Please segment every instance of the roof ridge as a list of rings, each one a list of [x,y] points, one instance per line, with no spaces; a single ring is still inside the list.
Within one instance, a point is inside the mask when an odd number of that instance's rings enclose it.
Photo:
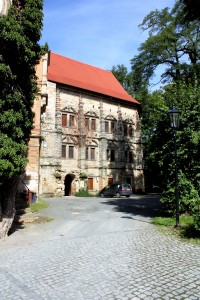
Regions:
[[[124,88],[111,71],[105,70],[101,68],[90,65],[79,61],[50,51],[50,56],[48,68],[47,75],[48,80],[51,81],[67,85],[72,86],[101,94],[107,96],[118,99],[131,102],[140,105],[140,103],[130,95]]]
[[[95,69],[103,70],[103,71],[113,74],[110,70],[108,70],[98,67],[91,65],[91,64],[79,61],[79,60],[64,56],[65,55],[58,54],[52,51],[49,52],[54,54],[54,55],[62,57],[63,59],[67,59],[78,63],[81,64],[91,67]]]

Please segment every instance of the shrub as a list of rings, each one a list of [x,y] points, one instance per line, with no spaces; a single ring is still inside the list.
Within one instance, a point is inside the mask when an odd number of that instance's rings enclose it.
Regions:
[[[78,191],[80,192],[75,193],[75,196],[80,197],[92,197],[94,196],[90,194],[87,189],[82,188]]]

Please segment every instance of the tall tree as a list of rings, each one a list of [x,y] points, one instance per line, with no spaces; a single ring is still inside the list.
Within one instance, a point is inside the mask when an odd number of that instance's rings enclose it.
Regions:
[[[197,213],[200,202],[200,190],[199,186],[200,178],[200,166],[198,157],[200,146],[199,124],[200,98],[200,50],[199,23],[196,19],[190,22],[184,18],[185,14],[184,7],[181,1],[177,1],[174,7],[170,10],[166,8],[160,11],[157,10],[150,13],[144,20],[141,26],[143,30],[148,30],[149,36],[139,49],[139,54],[132,59],[133,81],[133,85],[142,88],[149,85],[149,81],[155,74],[157,67],[164,66],[163,70],[161,80],[165,84],[162,93],[158,93],[162,99],[160,103],[157,107],[161,107],[160,114],[156,109],[156,115],[152,108],[155,97],[151,103],[152,98],[147,95],[145,106],[143,108],[147,117],[149,112],[149,117],[152,122],[148,122],[148,118],[144,119],[147,124],[150,133],[148,141],[145,145],[145,164],[147,173],[148,183],[152,186],[159,186],[163,192],[164,198],[172,209],[174,203],[169,202],[173,199],[175,185],[174,180],[174,163],[172,154],[174,147],[173,131],[170,127],[167,121],[166,111],[171,107],[172,103],[181,111],[181,124],[180,129],[177,133],[178,156],[179,184],[181,203],[181,210]],[[156,122],[153,122],[154,115]]]
[[[149,83],[149,80],[153,78],[158,67],[162,65],[163,71],[160,79],[162,83],[166,83],[178,80],[184,76],[184,77],[188,78],[199,72],[200,46],[200,41],[199,37],[200,29],[200,25],[198,21],[186,22],[183,21],[183,11],[181,8],[180,1],[177,1],[175,5],[172,9],[166,8],[160,11],[156,10],[151,12],[144,18],[143,22],[140,26],[142,30],[148,31],[149,36],[145,42],[140,45],[139,54],[132,59],[133,80],[135,85],[139,88]]]
[[[15,214],[15,196],[19,175],[24,171],[27,161],[26,154],[28,141],[32,127],[33,119],[32,107],[37,89],[35,70],[35,66],[39,61],[45,49],[39,46],[39,42],[41,35],[43,12],[42,14],[43,0],[13,0],[13,3],[6,16],[0,16],[0,238],[6,236],[11,225]]]
[[[200,20],[200,0],[182,0],[185,6],[184,9],[185,15],[185,19],[189,21],[198,20]]]
[[[125,65],[121,64],[122,65],[113,66],[111,70],[111,71],[124,88],[128,93],[134,97],[135,97],[135,92],[134,88],[132,84],[132,72],[128,72],[128,70]]]

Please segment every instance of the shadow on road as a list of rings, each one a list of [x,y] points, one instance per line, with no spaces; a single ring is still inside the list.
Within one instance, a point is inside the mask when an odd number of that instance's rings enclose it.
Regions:
[[[162,204],[160,201],[160,195],[134,195],[130,198],[116,198],[108,199],[107,201],[103,202],[102,203],[114,206],[114,210],[118,212],[123,212],[130,215],[130,216],[123,216],[123,218],[132,218],[131,216],[135,216],[137,215],[145,217],[149,217],[152,218],[159,215],[162,209]]]

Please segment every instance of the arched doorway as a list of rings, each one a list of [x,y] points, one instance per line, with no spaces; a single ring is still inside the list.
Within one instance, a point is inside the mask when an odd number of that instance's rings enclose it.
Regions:
[[[71,174],[67,174],[65,178],[64,185],[65,183],[65,191],[64,195],[66,196],[70,196],[72,191],[72,182],[75,177],[75,175]]]

